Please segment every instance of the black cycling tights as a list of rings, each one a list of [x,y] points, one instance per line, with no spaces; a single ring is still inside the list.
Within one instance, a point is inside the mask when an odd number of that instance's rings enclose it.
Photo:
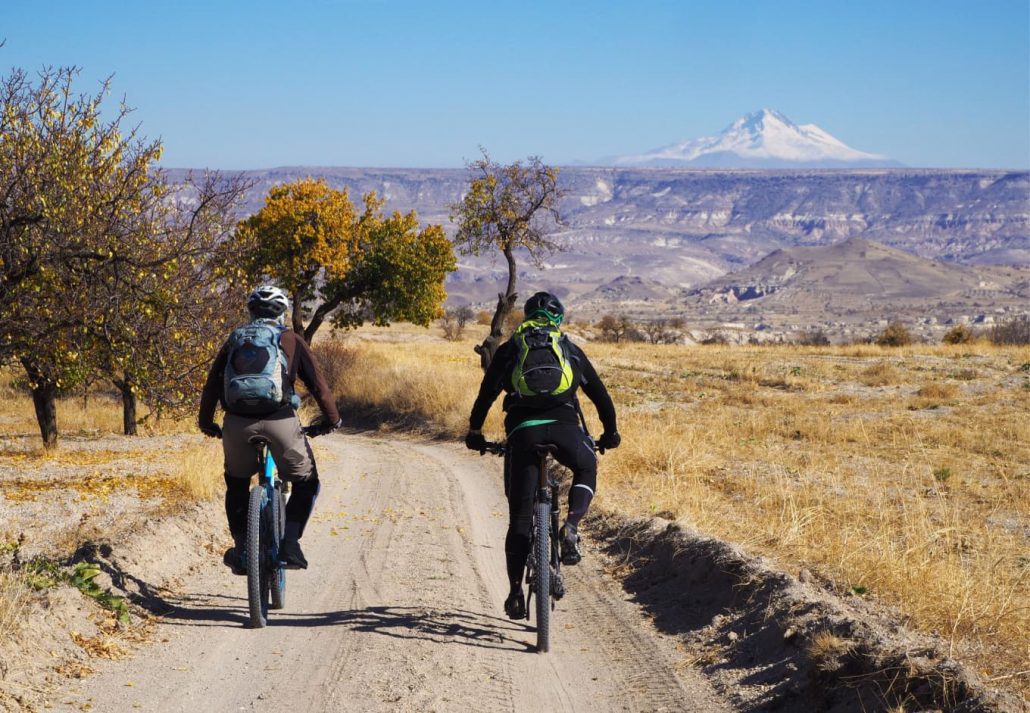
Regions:
[[[286,524],[289,530],[298,537],[301,535],[313,509],[320,487],[317,470],[315,468],[308,479],[292,481],[290,496],[286,506]],[[226,473],[224,480],[226,484],[225,507],[228,524],[234,540],[240,540],[245,537],[250,483],[250,479],[229,477]]]
[[[573,483],[569,493],[568,523],[576,527],[587,511],[596,487],[596,456],[583,430],[578,424],[556,423],[519,429],[508,439],[510,451],[506,481],[510,520],[505,545],[507,571],[512,589],[520,588],[529,551],[529,542],[533,516],[533,496],[539,482],[539,457],[531,450],[534,444],[553,444],[559,449],[555,459],[573,471]]]

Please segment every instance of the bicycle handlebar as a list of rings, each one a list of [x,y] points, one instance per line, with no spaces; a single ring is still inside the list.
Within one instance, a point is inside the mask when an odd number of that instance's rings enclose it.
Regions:
[[[487,441],[483,449],[480,450],[480,455],[483,455],[489,452],[494,455],[505,455],[509,448],[507,443],[491,442]],[[605,453],[605,449],[599,448],[593,438],[589,438],[591,448],[602,455]]]
[[[490,442],[486,442],[484,449],[480,449],[480,455],[483,455],[488,452],[494,455],[504,455],[507,450],[507,443]]]

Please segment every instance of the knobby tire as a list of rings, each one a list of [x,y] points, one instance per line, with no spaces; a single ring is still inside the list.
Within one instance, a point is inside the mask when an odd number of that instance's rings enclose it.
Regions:
[[[549,629],[551,606],[550,558],[551,554],[550,529],[551,511],[550,502],[539,502],[535,504],[534,519],[534,541],[531,555],[534,559],[536,587],[537,651],[543,653],[549,651]]]
[[[251,489],[249,498],[247,528],[247,564],[248,600],[251,628],[262,628],[266,626],[268,610],[269,576],[267,558],[267,535],[264,531],[264,488],[259,484]]]
[[[276,561],[271,564],[270,581],[270,609],[282,609],[285,605],[285,568],[276,556]],[[276,551],[285,533],[285,497],[280,486],[275,489],[276,496],[270,505],[272,524],[272,531],[275,537]]]

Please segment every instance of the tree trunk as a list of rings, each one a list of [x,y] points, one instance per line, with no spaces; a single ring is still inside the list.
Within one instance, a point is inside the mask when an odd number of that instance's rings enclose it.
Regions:
[[[303,319],[303,308],[299,292],[295,292],[293,296],[292,308],[292,328],[295,333],[302,336],[305,334],[305,331]]]
[[[21,360],[32,386],[31,391],[35,413],[45,449],[51,449],[57,446],[58,432],[56,413],[56,398],[58,390],[56,384],[51,382],[30,362],[26,360]]]
[[[480,355],[482,370],[486,371],[496,352],[503,340],[503,329],[506,318],[512,311],[518,295],[515,290],[517,273],[514,256],[510,247],[502,250],[507,262],[509,274],[505,293],[498,295],[498,302],[491,323],[491,331],[481,344],[474,346],[474,351]]]
[[[114,383],[121,393],[122,397],[123,413],[123,435],[134,436],[138,435],[137,416],[137,398],[131,375],[126,374],[125,380],[113,379]]]

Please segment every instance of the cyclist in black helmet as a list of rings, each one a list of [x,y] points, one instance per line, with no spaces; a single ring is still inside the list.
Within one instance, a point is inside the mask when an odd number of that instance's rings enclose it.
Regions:
[[[617,448],[620,443],[614,406],[607,390],[583,351],[558,330],[566,311],[557,296],[539,291],[525,302],[525,320],[510,339],[500,346],[487,370],[471,412],[469,430],[464,442],[469,449],[483,451],[487,442],[481,430],[490,407],[502,390],[507,391],[503,404],[509,454],[506,488],[510,519],[505,543],[506,565],[511,588],[503,609],[511,619],[525,618],[525,601],[522,586],[532,524],[532,499],[538,479],[539,460],[531,448],[537,444],[554,444],[557,448],[556,460],[573,471],[573,484],[569,492],[567,518],[560,531],[559,542],[563,564],[574,565],[581,560],[578,529],[596,489],[596,457],[591,443],[583,428],[576,393],[579,386],[595,405],[604,430],[596,445],[601,449]]]

